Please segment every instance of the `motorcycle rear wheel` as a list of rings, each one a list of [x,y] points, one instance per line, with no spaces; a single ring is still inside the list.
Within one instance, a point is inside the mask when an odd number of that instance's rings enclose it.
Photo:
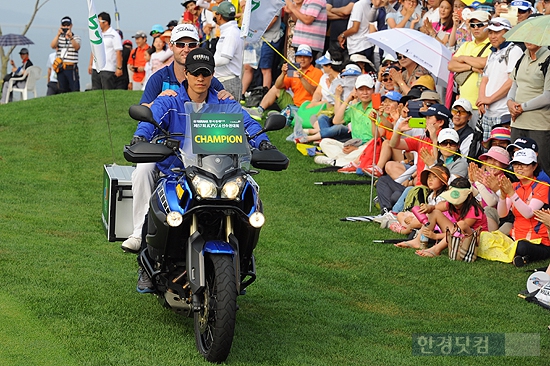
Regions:
[[[236,315],[236,303],[237,295],[235,270],[232,257],[228,255],[219,255],[205,254],[206,284],[202,297],[202,309],[194,314],[194,327],[196,346],[199,351],[208,361],[219,363],[225,361],[229,354],[234,335]]]

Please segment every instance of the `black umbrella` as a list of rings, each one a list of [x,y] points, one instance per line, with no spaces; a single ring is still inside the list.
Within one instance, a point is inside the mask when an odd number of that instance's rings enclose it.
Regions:
[[[34,44],[34,42],[30,40],[30,39],[23,35],[13,34],[8,34],[0,36],[0,46],[4,47],[7,46],[12,46],[25,45]]]

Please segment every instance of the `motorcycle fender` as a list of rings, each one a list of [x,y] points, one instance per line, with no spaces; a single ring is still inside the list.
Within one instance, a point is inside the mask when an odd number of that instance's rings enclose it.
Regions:
[[[200,293],[204,288],[205,282],[204,254],[203,249],[205,246],[205,242],[199,232],[195,232],[188,238],[188,251],[186,260],[186,264],[190,286],[193,293]]]

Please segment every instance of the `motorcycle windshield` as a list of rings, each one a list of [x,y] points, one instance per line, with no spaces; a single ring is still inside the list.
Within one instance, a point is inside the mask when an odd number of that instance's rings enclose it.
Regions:
[[[240,168],[249,169],[251,153],[244,127],[242,108],[239,104],[211,104],[186,102],[185,107],[185,112],[189,122],[185,124],[186,128],[184,141],[181,147],[185,167],[192,166],[197,166],[209,172],[219,176],[233,168]]]

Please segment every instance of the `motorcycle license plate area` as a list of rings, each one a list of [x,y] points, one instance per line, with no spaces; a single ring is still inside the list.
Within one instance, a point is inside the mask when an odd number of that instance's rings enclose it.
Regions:
[[[221,154],[225,155],[236,154],[246,154],[248,150],[247,146],[248,142],[244,133],[243,118],[243,114],[233,113],[190,113],[191,123],[192,147],[194,154],[215,155]]]

